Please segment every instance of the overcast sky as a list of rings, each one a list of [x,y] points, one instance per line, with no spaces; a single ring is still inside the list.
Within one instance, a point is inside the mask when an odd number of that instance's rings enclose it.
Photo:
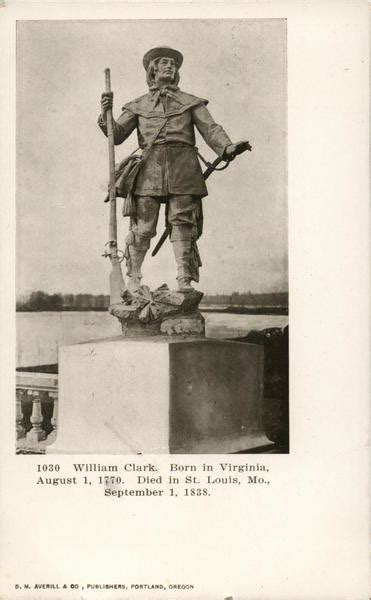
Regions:
[[[108,234],[108,205],[103,203],[108,180],[108,158],[107,141],[97,126],[100,95],[104,88],[104,69],[110,66],[114,99],[114,116],[119,116],[123,104],[147,91],[141,56],[150,48],[159,45],[173,46],[184,54],[180,86],[185,91],[210,100],[208,107],[215,120],[222,125],[233,140],[249,139],[254,151],[238,157],[226,170],[212,175],[207,182],[209,196],[204,199],[204,234],[198,243],[203,263],[199,288],[206,293],[241,291],[263,292],[287,290],[286,81],[286,21],[268,20],[18,21],[17,38],[17,293],[41,289],[47,292],[108,293],[109,260],[101,257]],[[176,271],[171,247],[168,241],[155,258],[147,257],[144,267],[145,282],[154,287],[166,282],[174,288]],[[136,148],[136,134],[115,150],[117,162]],[[118,200],[119,247],[123,248],[129,221],[120,217],[121,204]],[[198,135],[197,143],[202,154],[213,161],[215,156]],[[158,235],[162,233],[164,218],[160,217]]]

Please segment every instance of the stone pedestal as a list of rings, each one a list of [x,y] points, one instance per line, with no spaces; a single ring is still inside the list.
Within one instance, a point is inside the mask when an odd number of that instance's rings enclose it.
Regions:
[[[128,338],[119,337],[62,347],[60,351],[58,432],[56,442],[47,449],[48,453],[140,454],[181,453],[230,453],[255,448],[269,443],[262,430],[261,417],[263,378],[263,349],[257,345],[210,339],[182,339],[157,336],[149,338]]]

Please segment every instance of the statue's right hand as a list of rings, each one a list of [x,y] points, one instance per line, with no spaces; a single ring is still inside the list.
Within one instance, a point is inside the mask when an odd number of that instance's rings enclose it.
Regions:
[[[101,108],[103,115],[107,110],[112,109],[113,105],[113,92],[103,92],[101,98]]]

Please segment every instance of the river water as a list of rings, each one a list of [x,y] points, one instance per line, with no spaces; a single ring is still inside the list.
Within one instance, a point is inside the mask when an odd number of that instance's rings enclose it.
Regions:
[[[119,335],[121,331],[118,321],[107,312],[96,312],[92,311],[80,312],[17,312],[17,367],[23,367],[54,363],[58,361],[58,346]],[[222,338],[243,336],[253,329],[263,329],[269,327],[285,327],[288,323],[288,317],[277,315],[247,315],[204,312],[207,337]]]

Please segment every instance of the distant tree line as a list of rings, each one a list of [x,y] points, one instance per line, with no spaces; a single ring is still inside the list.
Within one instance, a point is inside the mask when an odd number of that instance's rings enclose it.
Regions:
[[[105,310],[108,308],[110,299],[109,295],[77,294],[64,294],[60,293],[52,294],[48,294],[42,291],[34,291],[28,297],[17,298],[16,307],[17,311],[62,311]],[[227,294],[205,295],[202,301],[202,305],[211,304],[216,305],[239,306],[277,306],[288,307],[288,292],[277,292],[260,294],[234,292],[231,294]]]
[[[86,294],[64,294],[58,293],[50,295],[42,291],[34,291],[26,298],[18,298],[16,305],[17,311],[68,311],[91,310],[106,310],[109,305],[109,296],[101,294],[100,295]]]
[[[281,306],[288,307],[288,292],[257,293],[247,292],[242,293],[240,292],[234,292],[231,294],[227,294],[205,295],[201,304],[229,305],[236,306],[234,305],[245,306]]]

